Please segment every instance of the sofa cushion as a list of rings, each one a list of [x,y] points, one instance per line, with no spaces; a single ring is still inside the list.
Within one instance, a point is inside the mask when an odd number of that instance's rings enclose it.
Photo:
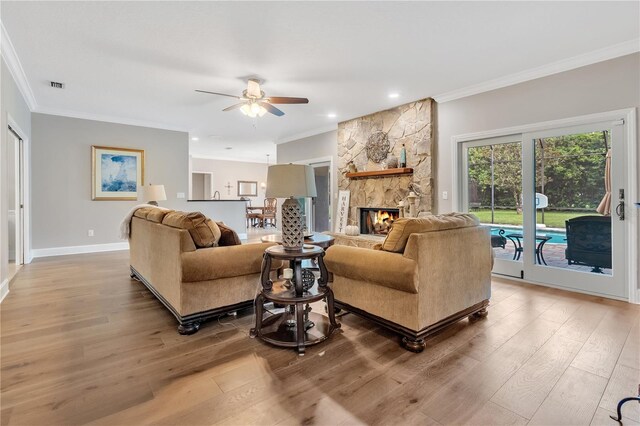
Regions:
[[[136,209],[134,212],[133,216],[136,217],[140,218],[145,219],[147,218],[148,214],[154,208],[150,207],[141,207],[143,208]]]
[[[221,233],[217,224],[199,212],[193,212],[189,213],[173,211],[166,214],[161,223],[165,225],[176,228],[188,230],[197,248],[205,248],[217,246]]]
[[[216,222],[220,230],[221,234],[218,244],[220,246],[226,246],[241,245],[242,243],[237,233],[232,229],[228,227],[222,222]]]
[[[258,243],[223,247],[219,247],[197,250],[193,252],[182,253],[181,257],[182,275],[182,281],[187,283],[220,279],[260,273],[264,251],[274,244],[266,243]],[[274,270],[282,266],[282,262],[275,259],[270,268]],[[260,286],[258,277],[255,278],[256,289]]]
[[[335,275],[379,285],[414,294],[418,292],[414,276],[416,262],[399,254],[363,248],[334,245],[327,249],[324,260],[329,271]]]
[[[470,227],[479,225],[479,221],[477,217],[471,214],[459,213],[454,212],[440,215],[432,215],[421,218],[400,218],[394,221],[390,230],[382,245],[382,250],[398,253],[403,253],[405,249],[409,236],[413,233],[420,233],[438,231],[450,229]]]
[[[157,223],[162,223],[163,220],[166,214],[173,211],[174,210],[167,210],[156,208],[152,209],[151,208],[146,217],[146,219],[152,222]]]

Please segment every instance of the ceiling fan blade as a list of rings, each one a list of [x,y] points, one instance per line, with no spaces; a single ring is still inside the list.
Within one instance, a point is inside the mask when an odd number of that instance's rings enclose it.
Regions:
[[[234,95],[225,94],[221,93],[207,91],[201,90],[196,90],[198,89],[194,90],[197,92],[209,94],[217,95],[235,98],[236,99],[242,99],[241,97]]]
[[[229,111],[240,108],[244,105],[245,105],[246,102],[242,102],[228,107],[222,110],[225,111]]]
[[[258,104],[263,107],[269,112],[277,116],[283,116],[285,113],[279,109],[270,104],[266,102],[259,102]]]
[[[307,98],[287,97],[269,97],[269,98],[265,100],[273,104],[306,104],[310,102]]]

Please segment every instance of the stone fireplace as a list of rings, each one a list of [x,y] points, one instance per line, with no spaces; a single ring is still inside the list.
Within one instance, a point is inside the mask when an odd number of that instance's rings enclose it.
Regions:
[[[361,233],[366,234],[371,233],[367,220],[374,220],[369,212],[365,215],[366,209],[373,209],[376,213],[380,210],[397,212],[398,202],[405,201],[411,190],[418,195],[417,213],[431,212],[432,207],[433,131],[433,100],[428,98],[344,122],[338,124],[338,189],[350,191],[349,222],[360,227]],[[376,176],[376,172],[381,172],[394,166],[393,157],[400,159],[403,143],[406,150],[406,167],[412,169],[412,172]],[[350,161],[361,172],[373,172],[373,176],[357,177],[347,177]],[[378,228],[383,229],[380,222]],[[372,151],[372,145],[376,150]]]

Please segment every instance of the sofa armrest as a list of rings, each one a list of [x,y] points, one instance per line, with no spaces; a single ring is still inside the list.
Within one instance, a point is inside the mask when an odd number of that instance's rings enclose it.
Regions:
[[[411,293],[417,293],[417,284],[414,278],[416,263],[411,259],[405,257],[401,254],[363,248],[334,245],[327,249],[324,260],[328,270],[335,275],[371,283]]]
[[[249,244],[199,249],[193,252],[182,253],[181,257],[182,267],[182,282],[194,282],[219,279],[260,273],[263,256],[265,249],[273,245],[272,243],[261,243],[257,244]],[[281,263],[275,261],[272,265],[272,270],[280,267]]]
[[[479,226],[410,235],[403,257],[416,261],[419,286],[421,314],[423,324],[431,324],[482,301],[489,299],[491,294],[491,281],[492,251],[488,229]]]

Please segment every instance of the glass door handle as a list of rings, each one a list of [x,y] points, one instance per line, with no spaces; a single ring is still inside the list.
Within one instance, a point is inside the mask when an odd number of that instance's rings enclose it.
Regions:
[[[621,221],[625,220],[625,202],[624,204],[625,196],[625,192],[623,188],[619,188],[619,203],[616,207],[615,211]]]
[[[620,221],[625,220],[625,205],[624,200],[620,200],[618,205],[616,207],[615,211],[619,218]]]

